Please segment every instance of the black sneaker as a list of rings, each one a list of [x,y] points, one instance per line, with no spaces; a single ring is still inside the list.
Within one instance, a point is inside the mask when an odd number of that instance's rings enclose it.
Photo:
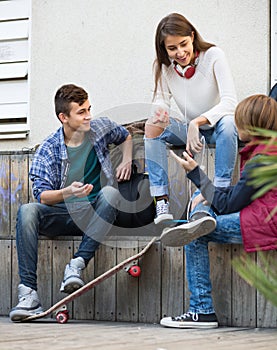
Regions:
[[[164,221],[166,221],[173,220],[173,216],[169,211],[169,202],[164,199],[160,200],[158,200],[156,204],[156,215],[154,221],[155,224],[159,224]]]
[[[161,325],[166,327],[179,328],[217,328],[218,326],[218,322],[215,313],[209,314],[200,314],[188,312],[182,315],[175,317],[164,317],[160,322]]]

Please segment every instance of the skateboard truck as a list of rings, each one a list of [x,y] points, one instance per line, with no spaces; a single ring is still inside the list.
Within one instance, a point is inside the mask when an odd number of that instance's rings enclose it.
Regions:
[[[62,305],[57,311],[56,309],[55,315],[56,321],[59,323],[63,324],[67,322],[69,318],[69,311],[68,313],[67,307],[66,305]]]
[[[131,276],[135,277],[139,277],[141,273],[141,269],[139,265],[138,266],[138,261],[136,260],[134,261],[130,264],[124,267],[124,270],[130,274]]]

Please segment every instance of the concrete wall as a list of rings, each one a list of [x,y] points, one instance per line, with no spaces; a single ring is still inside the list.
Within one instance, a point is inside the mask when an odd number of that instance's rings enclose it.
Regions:
[[[85,87],[89,93],[94,115],[117,106],[128,104],[135,105],[137,115],[140,104],[150,103],[153,86],[152,71],[152,64],[154,57],[154,32],[160,19],[171,12],[179,12],[186,16],[196,27],[205,39],[215,43],[225,51],[233,73],[239,100],[253,93],[268,93],[270,84],[270,0],[198,0],[193,2],[185,0],[71,0],[32,0],[32,7],[30,90],[30,121],[31,129],[29,137],[24,141],[0,141],[0,150],[17,150],[37,144],[60,125],[54,113],[53,97],[57,88],[63,84],[72,82]],[[118,122],[127,122],[132,115],[118,117]]]

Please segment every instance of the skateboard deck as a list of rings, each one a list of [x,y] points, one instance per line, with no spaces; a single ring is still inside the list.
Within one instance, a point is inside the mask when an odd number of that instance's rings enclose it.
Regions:
[[[32,321],[38,319],[43,318],[53,313],[56,313],[56,320],[60,323],[66,323],[68,319],[68,312],[66,306],[69,303],[93,288],[102,282],[115,274],[121,270],[130,267],[133,262],[137,260],[145,254],[150,248],[157,238],[153,237],[149,243],[138,253],[126,259],[105,272],[72,293],[68,295],[62,299],[45,311],[41,313],[29,316],[21,321],[22,322]],[[130,273],[136,277],[139,275],[135,270],[134,273]]]

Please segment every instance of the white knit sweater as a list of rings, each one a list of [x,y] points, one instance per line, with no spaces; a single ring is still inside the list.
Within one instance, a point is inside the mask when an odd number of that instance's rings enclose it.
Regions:
[[[155,104],[170,108],[170,98],[174,99],[182,114],[179,118],[189,123],[193,119],[200,116],[206,117],[209,121],[211,125],[205,125],[200,128],[205,129],[214,126],[224,115],[233,115],[237,103],[237,99],[232,76],[224,53],[219,47],[212,47],[206,51],[200,53],[199,60],[195,73],[190,79],[183,78],[176,73],[173,67],[173,62],[168,68],[163,64],[161,81],[158,87],[158,91]]]

